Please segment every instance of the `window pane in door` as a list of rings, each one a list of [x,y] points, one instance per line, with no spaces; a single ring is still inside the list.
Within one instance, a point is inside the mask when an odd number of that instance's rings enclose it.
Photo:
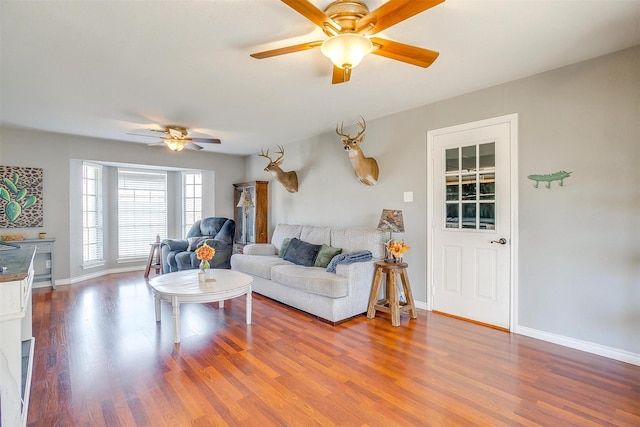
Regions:
[[[467,229],[471,228],[472,229],[476,229],[476,203],[462,203],[462,228]]]
[[[476,171],[476,145],[472,146],[462,147],[462,171]]]
[[[454,176],[446,176],[446,200],[459,200],[459,179],[458,174]]]
[[[480,200],[495,200],[495,173],[489,173],[485,174],[480,174]]]
[[[479,166],[481,170],[490,169],[495,169],[495,143],[493,142],[491,143],[479,144]]]
[[[446,172],[453,172],[459,170],[459,151],[458,147],[453,149],[447,149],[445,154],[446,158]]]
[[[476,200],[476,190],[477,186],[475,181],[476,177],[474,174],[470,176],[463,176],[462,193],[462,200]]]
[[[456,204],[446,204],[446,228],[459,228],[459,216],[458,211],[459,206],[456,202]]]
[[[480,203],[479,216],[479,229],[494,230],[495,228],[495,203]]]

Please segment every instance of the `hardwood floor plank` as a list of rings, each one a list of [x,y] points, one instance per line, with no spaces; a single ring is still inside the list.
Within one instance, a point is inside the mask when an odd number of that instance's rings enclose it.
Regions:
[[[143,404],[138,396],[127,399],[127,404],[134,420],[133,425],[140,426],[144,426],[151,425],[151,423],[147,416]]]
[[[640,426],[640,367],[421,310],[416,320],[403,313],[400,327],[391,326],[389,315],[378,313],[373,320],[360,316],[333,327],[309,315],[254,293],[252,325],[245,325],[245,298],[226,300],[224,310],[216,304],[181,304],[182,342],[175,346],[170,304],[162,303],[160,323],[156,322],[153,298],[140,272],[110,275],[57,289],[35,289],[33,295],[33,331],[36,341],[28,426],[262,426],[488,426]]]

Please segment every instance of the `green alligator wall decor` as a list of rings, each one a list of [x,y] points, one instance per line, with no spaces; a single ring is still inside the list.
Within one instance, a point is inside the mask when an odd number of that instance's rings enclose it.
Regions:
[[[563,186],[563,179],[570,177],[572,172],[560,171],[555,173],[542,175],[529,175],[527,178],[535,181],[535,188],[538,188],[540,182],[546,182],[546,188],[551,188],[551,182],[556,181],[560,181],[558,185]]]

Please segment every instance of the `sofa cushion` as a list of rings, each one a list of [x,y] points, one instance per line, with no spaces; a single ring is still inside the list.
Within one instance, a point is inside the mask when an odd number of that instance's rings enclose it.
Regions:
[[[314,265],[316,267],[326,268],[333,257],[341,253],[343,249],[337,248],[323,244],[316,258]]]
[[[223,217],[207,217],[200,220],[200,231],[201,235],[216,236],[223,228],[228,221],[228,219]]]
[[[187,238],[188,246],[186,250],[189,251],[194,251],[203,243],[207,240],[213,238],[210,236],[203,236],[201,237],[191,237]]]
[[[284,239],[287,238],[300,238],[300,234],[302,229],[301,225],[278,224],[275,229],[272,236],[271,242],[276,248],[280,248]]]
[[[277,250],[272,244],[266,243],[261,243],[257,244],[249,244],[245,245],[242,249],[242,254],[253,255],[257,255],[272,256],[277,254]]]
[[[322,245],[315,245],[296,238],[292,238],[289,243],[284,254],[283,259],[294,263],[295,264],[310,267],[308,266],[313,266],[317,255]]]
[[[285,238],[283,241],[281,246],[279,250],[279,257],[282,258],[283,258],[284,254],[286,251],[287,247],[288,247],[291,240],[291,238]]]
[[[374,228],[333,228],[331,231],[331,245],[335,247],[339,247],[343,248],[343,253],[365,250],[371,251],[373,258],[381,258],[384,256],[383,243],[385,235],[384,233]]]
[[[331,227],[315,226],[303,226],[299,239],[306,242],[320,245],[324,244],[331,245]]]
[[[224,241],[232,246],[235,232],[235,221],[226,221],[215,235],[214,239]],[[207,218],[202,221],[205,226]]]
[[[331,273],[327,273],[324,269],[316,267],[306,267],[295,265],[277,265],[272,268],[271,275],[272,280],[283,285],[310,293],[325,296],[331,298],[340,298],[348,295],[348,279]]]
[[[271,279],[271,272],[273,266],[280,265],[293,265],[293,264],[280,258],[277,256],[273,256],[237,254],[231,257],[232,269],[238,271],[267,279]]]

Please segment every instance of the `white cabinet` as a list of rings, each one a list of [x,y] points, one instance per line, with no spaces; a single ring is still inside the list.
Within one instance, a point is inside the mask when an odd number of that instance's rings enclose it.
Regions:
[[[32,336],[32,285],[34,276],[33,263],[35,248],[31,247],[24,247],[20,249],[0,250],[0,267],[4,268],[0,275],[0,400],[1,426],[6,427],[26,426],[33,360],[34,340]]]

